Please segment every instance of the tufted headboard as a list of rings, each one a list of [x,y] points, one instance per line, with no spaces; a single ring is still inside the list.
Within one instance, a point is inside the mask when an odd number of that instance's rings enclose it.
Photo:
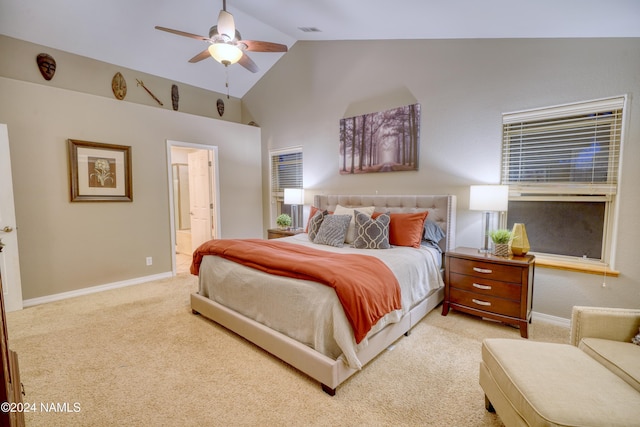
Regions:
[[[445,231],[446,237],[439,244],[445,252],[455,248],[456,212],[456,196],[452,195],[314,195],[314,206],[322,210],[334,211],[337,205],[350,208],[374,206],[376,212],[407,213],[429,211],[427,218],[437,223]]]

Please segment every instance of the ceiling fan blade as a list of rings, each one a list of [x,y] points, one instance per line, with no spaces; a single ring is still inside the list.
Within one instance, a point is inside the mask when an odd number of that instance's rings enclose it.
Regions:
[[[155,26],[155,29],[159,30],[164,31],[178,35],[196,39],[206,41],[211,40],[207,37],[202,36],[190,33],[172,29],[164,27],[159,26]]]
[[[189,60],[188,62],[192,63],[196,63],[203,60],[211,57],[211,54],[210,54],[208,49],[205,49],[205,50],[199,53]]]
[[[219,14],[217,25],[218,32],[220,35],[228,37],[229,42],[235,38],[236,29],[233,16],[225,10],[221,10]]]
[[[238,63],[248,70],[254,73],[258,72],[259,70],[258,66],[255,63],[247,54],[243,52],[243,54]]]
[[[287,52],[288,50],[287,46],[283,44],[274,43],[261,41],[247,40],[241,40],[239,43],[245,44],[247,46],[246,50],[254,52]]]

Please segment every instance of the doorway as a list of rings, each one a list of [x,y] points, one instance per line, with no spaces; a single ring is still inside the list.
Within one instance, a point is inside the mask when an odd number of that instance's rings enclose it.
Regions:
[[[8,129],[6,124],[0,124],[0,181],[2,185],[0,189],[0,274],[5,310],[8,312],[22,309],[23,305],[19,258],[17,230],[14,203],[14,195],[13,190]]]
[[[219,193],[217,167],[218,162],[217,147],[174,141],[167,141],[170,199],[170,216],[172,255],[172,270],[174,274],[188,273],[193,251],[201,244],[220,235],[219,230]]]

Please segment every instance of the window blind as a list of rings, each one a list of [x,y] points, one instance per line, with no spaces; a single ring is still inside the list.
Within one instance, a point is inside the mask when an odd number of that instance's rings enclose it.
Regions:
[[[271,155],[271,166],[272,170],[271,177],[271,186],[272,192],[276,193],[283,192],[285,188],[303,188],[302,159],[302,151],[289,152],[277,153]]]
[[[502,166],[501,179],[503,184],[508,184],[512,193],[594,194],[611,195],[616,193],[619,170],[624,97],[608,99],[523,112],[503,114]]]

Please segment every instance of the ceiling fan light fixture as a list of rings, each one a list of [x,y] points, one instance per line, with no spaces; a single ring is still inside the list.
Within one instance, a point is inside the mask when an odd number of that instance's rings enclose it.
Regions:
[[[214,59],[220,63],[225,65],[229,65],[237,63],[241,59],[243,54],[242,50],[235,46],[230,44],[224,43],[213,43],[208,48],[209,52]]]

